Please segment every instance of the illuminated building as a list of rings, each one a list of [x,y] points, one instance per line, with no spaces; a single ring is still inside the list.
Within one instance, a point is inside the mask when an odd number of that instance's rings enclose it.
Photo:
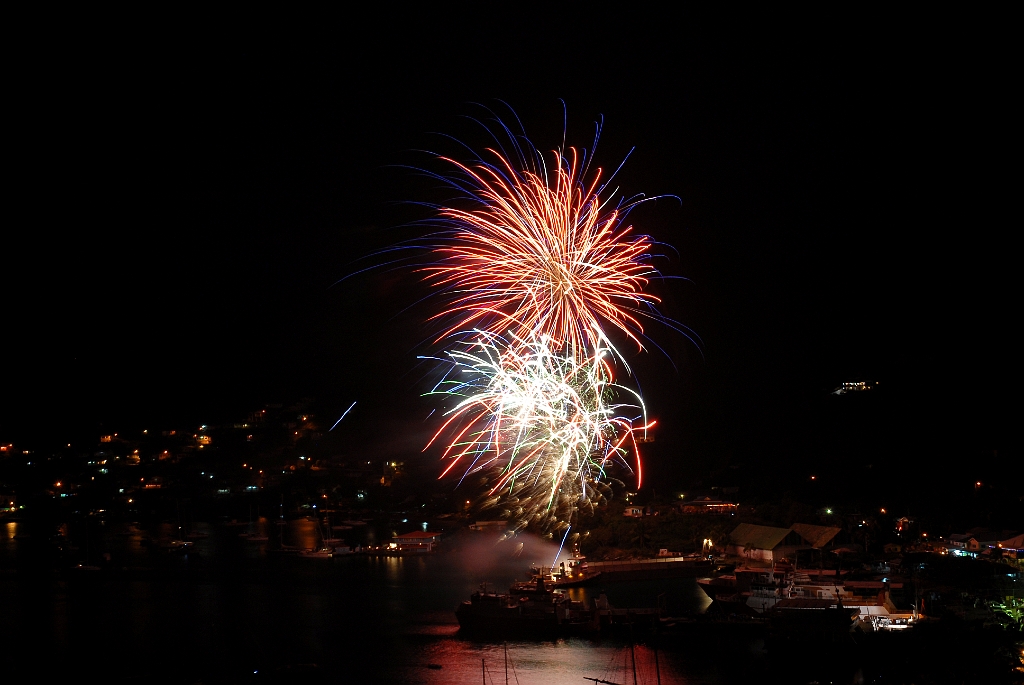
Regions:
[[[394,536],[391,544],[391,548],[401,552],[430,553],[441,537],[441,533],[421,531],[413,531],[411,532]]]

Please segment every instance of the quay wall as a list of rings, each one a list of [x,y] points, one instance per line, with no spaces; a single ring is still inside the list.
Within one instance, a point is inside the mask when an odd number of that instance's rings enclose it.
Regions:
[[[708,575],[713,569],[711,562],[701,559],[664,558],[660,559],[609,561],[596,561],[587,563],[587,572],[593,574],[600,573],[602,577],[620,579],[624,580],[645,578],[654,576],[663,577],[698,577]]]

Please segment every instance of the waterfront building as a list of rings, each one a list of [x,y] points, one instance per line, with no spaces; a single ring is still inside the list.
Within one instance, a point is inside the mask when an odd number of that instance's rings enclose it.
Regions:
[[[441,537],[441,533],[422,531],[413,531],[408,533],[393,536],[392,548],[400,552],[411,552],[430,553]]]
[[[797,551],[803,549],[823,549],[830,545],[841,528],[798,523],[788,528],[783,528],[743,523],[737,526],[730,535],[730,540],[726,547],[727,554],[773,563],[786,559],[794,559]]]

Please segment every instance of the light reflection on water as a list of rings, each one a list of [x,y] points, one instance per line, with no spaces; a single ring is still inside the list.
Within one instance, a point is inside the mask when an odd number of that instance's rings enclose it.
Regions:
[[[684,677],[661,653],[656,668],[654,650],[639,644],[632,650],[623,644],[596,644],[588,640],[570,639],[547,643],[514,641],[504,644],[469,643],[455,639],[441,639],[422,650],[428,664],[408,664],[393,674],[403,682],[444,683],[505,683],[507,666],[509,681],[526,685],[560,685],[566,683],[587,683],[586,677],[625,684],[632,683],[632,660],[635,653],[637,683],[655,683],[659,674],[662,683],[698,683],[704,680]],[[442,668],[431,668],[431,664]]]

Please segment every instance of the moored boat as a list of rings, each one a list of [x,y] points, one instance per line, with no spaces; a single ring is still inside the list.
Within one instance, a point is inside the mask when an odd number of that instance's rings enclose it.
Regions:
[[[541,577],[531,586],[521,584],[513,585],[508,593],[491,592],[484,586],[456,608],[455,612],[461,628],[468,632],[539,635],[569,635],[596,632],[599,628],[596,610],[588,607],[582,602],[572,600],[559,590],[549,587]]]
[[[583,557],[572,557],[565,561],[560,562],[558,566],[548,569],[535,565],[531,567],[529,581],[517,583],[513,587],[525,587],[536,583],[537,579],[543,579],[546,585],[555,589],[580,586],[589,584],[603,574],[601,571],[594,571],[589,568],[587,560]]]

